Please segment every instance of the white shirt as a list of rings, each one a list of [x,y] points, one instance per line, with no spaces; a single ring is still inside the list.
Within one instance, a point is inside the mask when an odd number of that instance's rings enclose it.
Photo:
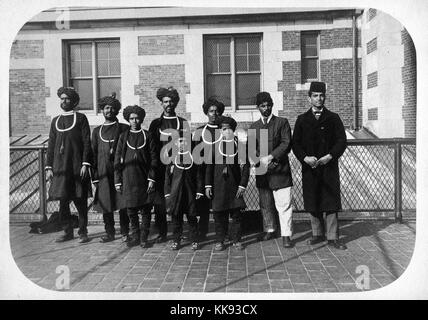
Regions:
[[[267,122],[267,125],[270,121],[273,115],[272,113],[267,119],[266,123],[265,122],[263,117],[261,117],[261,120],[263,124],[266,124]]]

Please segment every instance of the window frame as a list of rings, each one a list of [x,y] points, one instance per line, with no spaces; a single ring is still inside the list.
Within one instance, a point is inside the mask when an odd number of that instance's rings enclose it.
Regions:
[[[309,31],[301,31],[300,40],[301,62],[301,83],[303,84],[305,83],[309,83],[313,81],[321,81],[320,62],[320,31],[316,30],[311,30]],[[305,35],[314,35],[316,38],[316,43],[317,55],[315,56],[304,56],[303,53],[303,39]],[[310,78],[304,79],[303,75],[304,75],[303,67],[304,63],[304,61],[308,61],[309,60],[315,60],[318,62],[316,63],[317,69],[317,77],[315,78]]]
[[[97,56],[96,45],[99,43],[109,43],[114,42],[119,44],[119,55],[120,53],[120,38],[98,38],[94,39],[90,38],[86,39],[71,39],[63,40],[63,59],[64,63],[63,68],[63,72],[64,76],[63,81],[64,86],[71,86],[72,80],[76,79],[79,80],[92,80],[92,101],[93,109],[82,109],[78,112],[97,115],[102,112],[98,111],[99,87],[99,79],[120,79],[120,87],[122,92],[122,56],[119,57],[120,71],[120,75],[99,76],[97,68]],[[74,44],[91,44],[91,59],[92,63],[91,68],[93,74],[89,77],[71,77],[71,53],[70,46]]]
[[[203,67],[204,89],[204,96],[205,102],[208,98],[208,87],[207,83],[208,75],[214,74],[217,75],[230,75],[230,94],[231,106],[225,106],[225,111],[232,112],[238,112],[243,111],[243,112],[256,110],[257,106],[255,105],[237,105],[237,83],[236,79],[238,74],[259,74],[259,82],[260,91],[263,91],[263,33],[233,33],[229,34],[205,34],[203,37]],[[236,63],[235,59],[236,51],[235,40],[238,38],[245,38],[248,37],[257,37],[259,43],[260,71],[236,71]],[[212,39],[229,39],[230,43],[230,72],[224,72],[208,73],[207,68],[207,42]]]

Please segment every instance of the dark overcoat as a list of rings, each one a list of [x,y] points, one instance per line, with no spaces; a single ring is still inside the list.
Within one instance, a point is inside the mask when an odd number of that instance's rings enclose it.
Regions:
[[[344,153],[347,145],[346,135],[343,124],[339,115],[324,108],[318,120],[314,116],[311,109],[297,117],[293,134],[293,152],[302,165],[302,176],[304,207],[307,212],[325,212],[341,210],[340,180],[338,162],[339,157]],[[307,156],[314,156],[318,159],[330,153],[333,159],[325,165],[320,165],[314,170],[302,160]]]
[[[248,183],[250,171],[250,165],[248,159],[246,159],[245,163],[241,164],[239,160],[239,154],[236,148],[233,154],[237,154],[233,157],[233,161],[228,162],[225,156],[223,156],[222,163],[216,158],[215,164],[206,164],[205,181],[205,186],[211,186],[213,195],[212,202],[212,210],[215,212],[226,211],[236,209],[244,209],[246,206],[243,196],[237,199],[236,196],[239,186],[246,188]],[[224,147],[222,152],[225,153],[224,150],[228,147]],[[222,145],[221,141],[216,145]],[[235,136],[235,140],[238,144],[237,138]],[[243,149],[246,150],[245,146]]]
[[[156,179],[156,173],[158,165],[158,158],[156,145],[149,132],[145,130],[138,133],[133,133],[129,129],[120,135],[116,151],[114,165],[114,174],[115,184],[122,184],[122,195],[119,209],[126,208],[139,208],[146,204],[153,203],[156,192],[154,192],[149,195],[147,193],[148,183],[148,179],[155,181],[155,186],[158,181]]]
[[[46,167],[53,169],[53,178],[49,190],[49,200],[72,200],[78,198],[86,198],[92,194],[90,186],[90,181],[89,177],[83,180],[80,177],[80,173],[83,163],[92,164],[92,154],[90,138],[90,129],[88,121],[85,115],[77,112],[66,115],[61,115],[53,118],[50,129],[48,146]],[[67,131],[61,131],[69,128],[72,128]]]
[[[269,166],[265,174],[256,175],[256,186],[259,188],[266,188],[275,190],[293,186],[288,155],[291,150],[291,129],[287,119],[273,115],[268,124],[264,124],[261,119],[260,119],[252,124],[248,133],[248,139],[256,139],[256,153],[257,157],[260,157],[260,143],[266,143],[266,141],[261,141],[261,137],[260,133],[262,129],[267,129],[268,135],[268,154],[273,155],[272,165]],[[249,147],[252,145],[249,141]],[[250,155],[252,154],[250,149],[249,151]]]
[[[108,213],[117,210],[121,199],[121,194],[116,192],[114,184],[114,158],[120,134],[130,127],[126,124],[117,122],[110,125],[105,125],[94,128],[91,141],[94,158],[92,169],[92,181],[97,182],[97,187],[94,198],[94,206],[97,211],[104,213]]]

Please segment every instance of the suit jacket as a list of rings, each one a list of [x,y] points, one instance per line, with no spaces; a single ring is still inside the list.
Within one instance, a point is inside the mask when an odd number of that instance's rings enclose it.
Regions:
[[[289,123],[287,119],[272,115],[272,116],[268,124],[263,124],[261,119],[252,124],[248,133],[248,139],[256,139],[256,156],[260,157],[260,145],[266,143],[266,141],[261,141],[260,130],[263,129],[268,129],[268,153],[273,156],[272,166],[270,166],[265,174],[261,175],[256,175],[256,186],[259,188],[268,188],[274,190],[293,186],[288,155],[291,149],[291,131]],[[252,159],[257,163],[257,159]],[[249,143],[249,147],[251,147],[251,143]]]
[[[339,157],[344,153],[347,145],[346,135],[343,124],[338,114],[330,111],[324,107],[320,118],[317,120],[310,109],[306,112],[298,116],[294,129],[293,136],[293,151],[298,160],[302,163],[302,177],[304,206],[306,211],[311,212],[337,211],[341,209],[340,184],[340,180],[338,162]],[[319,166],[314,170],[302,160],[307,156],[316,156],[318,159],[330,153],[333,158],[330,162],[323,166]]]

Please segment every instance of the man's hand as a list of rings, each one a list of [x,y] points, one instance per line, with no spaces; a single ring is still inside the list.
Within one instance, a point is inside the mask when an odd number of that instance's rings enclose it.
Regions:
[[[197,193],[196,196],[196,200],[200,199],[203,195],[199,193]]]
[[[316,168],[318,164],[317,162],[317,158],[313,156],[307,156],[304,158],[304,162],[310,166],[312,168]]]
[[[154,181],[149,180],[147,191],[148,194],[152,193],[154,191],[154,187],[155,183]]]
[[[80,176],[82,180],[86,179],[88,176],[88,169],[86,165],[83,165],[81,168],[80,172]]]
[[[212,188],[210,187],[206,187],[205,190],[205,194],[208,199],[212,199]]]
[[[265,156],[261,158],[260,159],[260,164],[263,166],[267,167],[270,163],[272,161],[273,157],[272,155],[267,155],[269,156]]]
[[[122,185],[115,185],[115,188],[117,192],[122,193]]]
[[[99,181],[93,181],[92,183],[95,188],[97,188],[99,183]]]
[[[46,172],[46,177],[49,181],[53,179],[53,170],[51,169],[47,169]]]
[[[245,190],[245,189],[238,187],[238,189],[236,195],[236,199],[243,197]]]
[[[328,154],[322,157],[317,161],[317,165],[325,165],[332,160],[333,156],[332,158],[331,154]]]

